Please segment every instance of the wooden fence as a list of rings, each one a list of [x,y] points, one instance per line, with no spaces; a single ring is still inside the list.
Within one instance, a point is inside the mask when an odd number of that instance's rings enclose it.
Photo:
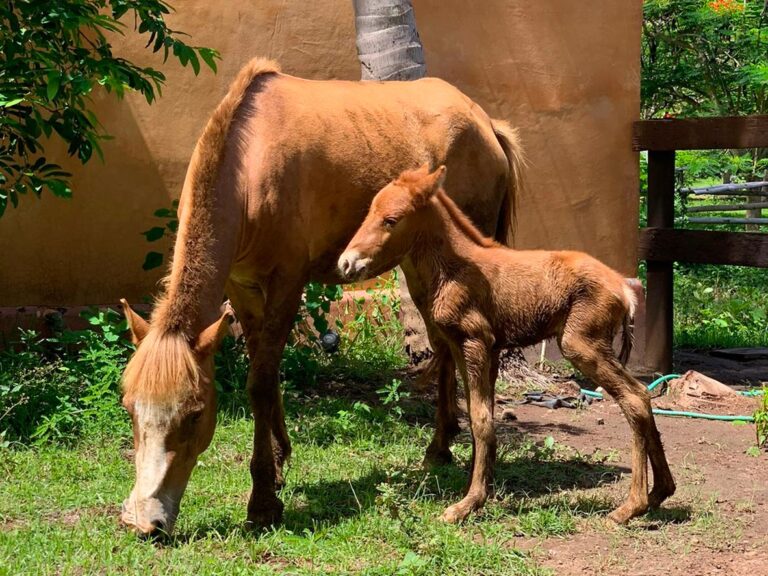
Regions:
[[[647,228],[641,230],[639,240],[639,259],[647,261],[646,356],[646,365],[654,371],[669,373],[672,368],[673,320],[673,262],[681,262],[768,267],[768,234],[744,232],[695,231],[674,228],[675,150],[768,148],[768,116],[747,116],[692,119],[670,119],[639,121],[634,124],[633,147],[635,151],[648,150],[648,177]]]

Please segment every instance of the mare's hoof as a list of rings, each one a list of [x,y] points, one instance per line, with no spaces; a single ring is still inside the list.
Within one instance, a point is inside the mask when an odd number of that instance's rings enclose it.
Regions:
[[[267,502],[262,502],[257,505],[249,505],[246,523],[247,527],[254,530],[258,530],[272,526],[281,522],[284,506],[279,499],[275,498]]]
[[[449,465],[453,462],[452,452],[448,449],[439,450],[435,449],[428,449],[425,455],[423,463],[424,467],[427,468]]]

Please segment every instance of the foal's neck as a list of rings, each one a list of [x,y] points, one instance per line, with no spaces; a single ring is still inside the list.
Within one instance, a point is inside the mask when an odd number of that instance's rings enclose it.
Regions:
[[[486,249],[499,246],[496,242],[482,234],[444,192],[440,189],[425,209],[416,240],[410,254],[419,275],[432,292],[438,290],[452,275],[465,266],[475,265],[478,254]]]

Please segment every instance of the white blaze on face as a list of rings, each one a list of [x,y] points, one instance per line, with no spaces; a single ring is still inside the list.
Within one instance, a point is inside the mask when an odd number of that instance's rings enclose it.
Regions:
[[[166,477],[171,466],[174,454],[167,450],[166,441],[175,413],[174,407],[168,405],[146,404],[136,401],[135,412],[139,433],[138,443],[135,456],[136,480],[132,493],[124,505],[124,519],[143,531],[148,531],[154,525],[161,524],[164,530],[170,532],[175,521],[179,505],[180,495],[178,490],[165,484]]]

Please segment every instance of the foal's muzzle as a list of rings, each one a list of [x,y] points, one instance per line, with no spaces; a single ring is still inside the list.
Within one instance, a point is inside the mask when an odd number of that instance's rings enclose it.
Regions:
[[[341,255],[338,261],[338,270],[343,280],[354,280],[366,276],[371,259],[369,258],[361,258],[361,255],[355,250],[348,250]]]

